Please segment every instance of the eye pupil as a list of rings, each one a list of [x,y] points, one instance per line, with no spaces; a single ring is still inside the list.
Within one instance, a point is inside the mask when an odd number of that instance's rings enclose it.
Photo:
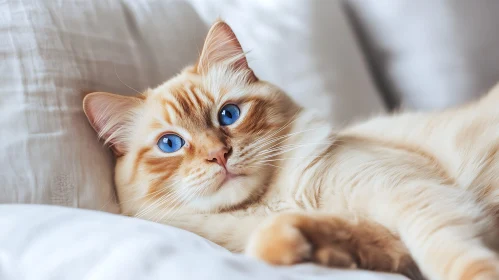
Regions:
[[[222,114],[225,116],[227,116],[227,117],[232,119],[232,115],[229,111],[225,110],[224,110]]]
[[[227,126],[232,124],[236,122],[240,115],[240,110],[236,105],[232,104],[226,104],[221,110],[219,114],[219,123],[223,126]]]

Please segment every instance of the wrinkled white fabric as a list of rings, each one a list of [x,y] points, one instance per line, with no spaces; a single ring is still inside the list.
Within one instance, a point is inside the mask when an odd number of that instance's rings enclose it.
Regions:
[[[171,227],[142,220],[94,211],[54,206],[30,205],[0,205],[0,280],[53,280],[57,279],[126,280],[148,279],[189,280],[218,280],[222,279],[239,280],[253,279],[264,280],[354,280],[404,280],[403,276],[356,270],[342,270],[321,268],[313,265],[302,265],[294,267],[274,267],[238,254],[233,254],[214,244],[191,233]]]
[[[347,0],[352,9],[365,36],[364,40],[381,82],[391,96],[393,104],[412,109],[423,110],[441,109],[474,100],[485,93],[499,81],[499,33],[497,32],[499,7],[499,1],[409,0]]]

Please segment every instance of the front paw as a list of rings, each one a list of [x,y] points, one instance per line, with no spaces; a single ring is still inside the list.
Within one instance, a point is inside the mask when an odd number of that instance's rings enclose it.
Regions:
[[[355,268],[357,265],[351,253],[345,247],[342,242],[336,244],[330,243],[326,246],[317,246],[317,240],[310,240],[315,237],[305,234],[310,230],[303,227],[314,227],[315,222],[307,216],[299,214],[282,214],[266,221],[254,231],[250,238],[245,251],[247,255],[257,258],[274,265],[290,265],[305,262],[312,262],[327,266],[347,268]],[[339,238],[349,238],[349,234],[342,230],[330,233]]]
[[[247,255],[264,261],[271,264],[278,265],[290,265],[307,261],[311,259],[312,253],[312,246],[298,228],[281,216],[277,216],[266,221],[254,231],[250,238],[245,251]]]
[[[279,215],[269,219],[260,225],[251,235],[246,248],[246,254],[274,265],[290,265],[305,262],[311,262],[326,266],[340,268],[357,268],[388,272],[397,272],[405,275],[412,279],[425,279],[421,273],[403,243],[386,229],[377,224],[369,222],[352,222],[343,218],[320,215],[287,213]]]

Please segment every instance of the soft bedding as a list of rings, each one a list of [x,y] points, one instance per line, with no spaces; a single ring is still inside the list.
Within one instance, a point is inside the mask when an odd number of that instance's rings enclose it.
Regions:
[[[407,278],[402,276],[354,270],[339,270],[322,268],[311,265],[301,265],[293,267],[274,267],[238,254],[233,254],[218,246],[194,234],[175,228],[142,220],[94,211],[53,206],[31,205],[0,205],[0,279],[4,280],[35,279],[39,280],[52,279],[121,279],[172,279],[193,280],[228,279],[235,280],[250,279],[295,280],[302,279],[319,280],[326,279],[345,280],[349,279],[364,280],[402,280]]]

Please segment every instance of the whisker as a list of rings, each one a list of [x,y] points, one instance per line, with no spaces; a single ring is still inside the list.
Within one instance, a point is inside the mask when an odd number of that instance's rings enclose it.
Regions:
[[[265,140],[265,143],[260,143],[261,141],[255,144],[251,145],[247,148],[246,147],[245,151],[249,149],[257,149],[266,145],[269,145],[275,143],[273,146],[266,148],[269,149],[273,148],[281,144],[292,136],[295,135],[306,132],[323,128],[326,126],[322,126],[320,127],[313,128],[311,129],[307,129],[280,136],[269,140]],[[261,153],[262,153],[262,151],[258,151],[257,155]],[[245,158],[245,159],[249,157],[255,155],[251,155],[246,157]],[[266,150],[265,148],[264,151]]]
[[[288,148],[293,147],[304,147],[314,145],[329,145],[334,143],[334,141],[330,141],[332,142],[320,142],[314,143],[298,144],[294,144],[284,145],[279,147],[266,149],[261,151],[262,152],[256,155],[264,155],[272,152],[277,151]]]
[[[151,192],[144,196],[138,197],[120,202],[119,205],[123,205],[122,204],[135,201],[150,197],[165,191],[165,190],[166,189],[162,188],[152,192]],[[181,181],[181,179],[179,179],[167,186],[164,187],[166,188],[167,188]],[[157,179],[149,180],[149,183],[151,183],[157,180],[162,179],[160,178],[155,178]]]
[[[154,201],[148,206],[144,209],[137,212],[138,213],[134,215],[135,217],[140,218],[146,215],[147,214],[156,207],[157,207],[158,204],[161,205],[168,200],[177,193],[173,192],[172,192],[168,194],[164,196],[163,196],[159,199]],[[149,201],[144,201],[144,202],[139,209],[140,209]],[[170,187],[174,186],[172,185],[168,186]]]
[[[283,135],[276,138],[273,139],[276,139],[282,138],[297,134],[301,133],[318,129],[325,127],[326,126],[322,126],[322,127],[313,128],[309,129],[301,130],[303,131],[298,131]],[[268,137],[263,138],[262,140],[269,139],[277,133],[274,133]],[[280,131],[282,130],[277,130]]]
[[[152,211],[159,207],[158,206],[163,204],[168,198],[172,196],[172,193],[171,192],[168,196],[164,196],[157,200],[151,201],[147,201],[143,203],[139,209],[140,209],[134,216],[134,217],[139,218],[143,218]],[[148,202],[150,203],[143,209],[141,209]]]
[[[270,144],[282,139],[287,139],[291,137],[292,136],[307,132],[319,129],[325,128],[327,126],[323,126],[321,127],[313,128],[295,132],[291,133],[275,138],[268,142],[263,144],[256,147],[254,149],[259,148],[263,146],[268,143]],[[279,145],[279,143],[278,143],[273,146],[273,147]],[[272,148],[271,146],[270,148]]]
[[[297,115],[301,112],[296,112],[290,120],[291,121],[289,121],[279,129],[275,131],[270,131],[268,132],[259,139],[252,145],[250,146],[254,146],[254,145],[267,140],[271,138],[283,130],[287,127],[292,123],[297,120],[296,115]],[[269,134],[270,132],[270,136]],[[249,146],[248,148],[250,148]]]
[[[279,155],[284,154],[289,152],[300,148],[306,146],[322,144],[326,145],[330,145],[330,143],[309,143],[311,144],[297,145],[291,146],[290,148],[286,148],[278,149],[274,151],[267,153],[261,158],[256,157],[248,163],[252,164],[250,163],[261,161],[275,157]]]
[[[253,161],[259,161],[274,157],[297,149],[301,147],[292,147],[294,148],[290,148],[277,151],[271,154],[269,154],[261,158],[254,158]]]
[[[260,163],[271,162],[278,161],[282,161],[296,159],[311,159],[320,158],[324,158],[324,156],[314,156],[310,157],[301,157],[285,158],[280,158],[276,159],[264,160],[257,163]]]
[[[270,162],[281,161],[285,160],[298,159],[312,159],[326,157],[328,156],[324,156],[312,155],[301,157],[294,157],[282,158],[272,159],[272,157],[274,157],[278,155],[286,153],[295,149],[300,148],[300,146],[309,146],[307,145],[298,145],[292,148],[280,150],[276,150],[273,154],[271,154],[259,159],[255,159],[251,162],[248,163],[250,164],[257,163]],[[338,146],[342,146],[341,142],[339,145],[336,141],[330,144],[332,144]]]
[[[285,169],[284,168],[279,166],[268,163],[257,163],[254,165],[247,165],[250,167],[259,167],[263,165],[266,166],[270,166],[281,169]]]
[[[132,87],[128,85],[124,82],[122,80],[119,76],[117,72],[115,63],[113,63],[114,71],[116,76],[121,83],[130,89],[134,91],[139,94],[143,94],[142,93]]]
[[[170,208],[170,210],[162,214],[157,220],[157,222],[161,221],[165,222],[170,221],[171,217],[172,219],[184,204],[188,201],[195,197],[199,191],[194,191],[196,192],[185,192],[183,195],[179,196],[179,198],[176,203],[174,207]],[[165,216],[167,217],[165,220]]]
[[[162,199],[155,204],[155,208],[150,210],[156,210],[156,214],[153,214],[150,218],[149,216],[149,220],[153,220],[156,216],[160,215],[161,211],[159,208],[167,203],[168,203],[172,204],[178,202],[181,197],[187,193],[186,191],[180,193],[174,192],[172,194],[169,198]]]
[[[184,197],[175,208],[177,210],[173,211],[170,211],[170,213],[167,217],[166,221],[170,221],[175,218],[177,214],[183,206],[184,206],[190,201],[196,197],[198,196],[199,191],[195,191],[197,192],[192,192],[192,193]],[[163,215],[162,217],[159,219],[163,219]]]
[[[266,134],[261,137],[265,138],[268,137],[272,137],[280,132],[290,125],[291,123],[295,122],[298,118],[295,117],[301,112],[299,111],[292,116],[288,122],[279,129],[276,131],[270,131],[266,133]],[[267,134],[271,133],[270,134],[270,135]]]

